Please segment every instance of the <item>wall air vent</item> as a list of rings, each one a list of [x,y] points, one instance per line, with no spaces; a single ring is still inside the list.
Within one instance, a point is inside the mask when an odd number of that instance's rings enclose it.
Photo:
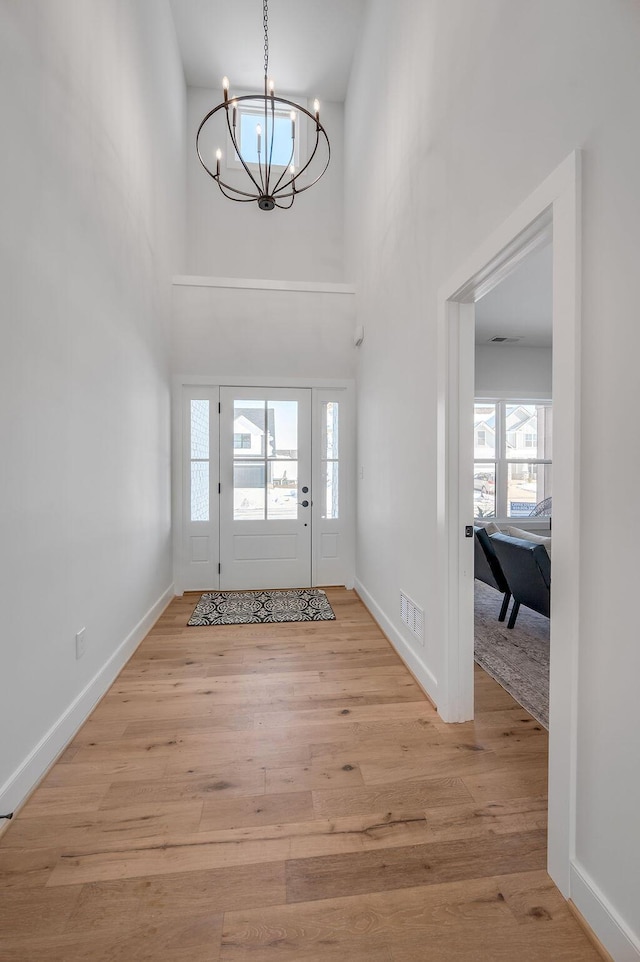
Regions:
[[[521,339],[520,337],[496,336],[489,339],[488,343],[514,343],[520,341]]]
[[[401,591],[401,618],[403,622],[420,642],[424,645],[424,611],[413,602],[405,593]]]

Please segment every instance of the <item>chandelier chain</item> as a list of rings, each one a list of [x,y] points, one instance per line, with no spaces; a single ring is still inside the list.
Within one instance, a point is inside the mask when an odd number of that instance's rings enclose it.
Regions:
[[[265,82],[267,79],[268,74],[269,52],[268,29],[268,0],[264,0],[263,5],[264,44],[264,70]]]

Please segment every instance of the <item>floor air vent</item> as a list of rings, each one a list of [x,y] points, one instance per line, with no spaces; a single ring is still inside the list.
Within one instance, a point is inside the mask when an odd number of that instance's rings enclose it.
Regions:
[[[424,612],[405,593],[401,591],[401,618],[403,622],[420,642],[423,643],[424,629]]]

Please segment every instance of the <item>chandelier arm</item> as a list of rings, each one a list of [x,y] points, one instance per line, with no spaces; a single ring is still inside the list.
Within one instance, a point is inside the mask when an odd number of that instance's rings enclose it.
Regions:
[[[260,151],[258,151],[258,167],[261,184],[262,193],[267,195],[268,191],[267,154],[267,135],[268,131],[267,126],[267,75],[266,73],[268,60],[265,59],[264,95],[264,136],[265,150],[264,175],[260,158]]]
[[[298,176],[297,173],[290,183],[294,184],[294,188],[291,194],[285,194],[281,192],[290,185],[288,184],[283,185],[279,192],[279,197],[293,196],[307,190],[313,186],[319,181],[326,171],[329,165],[330,159],[330,145],[327,137],[326,139],[328,151],[329,155],[324,167],[320,173],[316,176],[314,180],[301,187],[298,187],[296,181]]]
[[[301,176],[307,169],[311,164],[317,152],[319,144],[320,136],[320,126],[316,124],[316,141],[313,150],[304,166],[297,172],[296,177]],[[325,133],[325,138],[328,140]]]
[[[261,185],[256,180],[243,158],[237,142],[236,138],[229,120],[229,112],[228,107],[225,103],[225,114],[228,130],[235,152],[248,175],[258,191],[262,189]]]
[[[278,191],[282,182],[290,168],[294,156],[295,148],[295,142],[292,138],[292,147],[289,159],[273,189],[272,196],[274,196]],[[294,182],[295,177],[292,177],[288,184],[284,184],[283,188],[289,186],[289,184]]]
[[[247,191],[240,190],[234,186],[223,181],[218,176],[211,175],[221,188],[223,187],[227,190],[240,195],[254,201],[258,200],[258,196],[254,193],[251,193]]]
[[[300,193],[307,190],[319,181],[326,171],[329,165],[331,157],[331,146],[327,135],[322,125],[318,125],[317,130],[317,137],[319,140],[319,132],[322,131],[327,147],[327,160],[321,172],[309,183],[301,187],[294,185],[294,193]],[[307,165],[302,169],[306,169]]]
[[[295,200],[296,193],[295,192],[290,195],[284,195],[286,196],[290,196],[291,198],[290,202],[286,205],[275,201],[275,205],[280,209],[289,209],[292,207]]]
[[[300,187],[295,184],[293,190],[289,195],[281,192],[290,185],[285,184],[278,193],[278,197],[284,197],[296,195],[307,190],[316,184],[324,174],[329,164],[327,163],[320,174],[312,181],[304,186]]]
[[[269,189],[270,185],[272,165],[273,148],[275,137],[275,106],[274,97],[271,95],[271,134],[269,150],[269,159],[266,180],[266,193],[271,194],[274,193]],[[266,85],[265,88],[265,130],[268,131],[267,116]],[[266,149],[265,151],[265,162],[266,160]],[[266,84],[266,76],[265,78],[265,86]]]
[[[202,129],[212,116],[225,106],[227,124],[234,148],[247,174],[259,193],[261,188],[244,161],[239,150],[228,119],[228,112],[226,109],[226,104],[222,103],[210,111],[203,119],[198,129],[196,136],[196,151],[201,164],[207,173],[215,180],[219,182],[219,178],[209,169],[202,156],[199,145],[199,139]],[[249,97],[235,99],[250,99]],[[241,194],[246,192],[238,191]],[[246,196],[253,196],[248,194]],[[235,189],[230,187],[229,189]]]
[[[217,181],[220,191],[226,198],[235,202],[246,203],[256,203],[256,197],[252,195],[246,194],[246,192],[235,191],[246,195],[242,197],[237,197],[225,191],[228,190],[235,190],[226,184],[222,184],[218,179]]]

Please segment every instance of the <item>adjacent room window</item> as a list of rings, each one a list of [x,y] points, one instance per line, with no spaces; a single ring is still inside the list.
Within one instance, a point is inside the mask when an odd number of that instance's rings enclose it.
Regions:
[[[496,518],[505,519],[527,518],[540,502],[551,495],[552,443],[552,407],[550,401],[489,400],[476,400],[474,407],[474,511],[476,519]]]
[[[240,434],[234,434],[234,449],[251,449],[251,434]]]

